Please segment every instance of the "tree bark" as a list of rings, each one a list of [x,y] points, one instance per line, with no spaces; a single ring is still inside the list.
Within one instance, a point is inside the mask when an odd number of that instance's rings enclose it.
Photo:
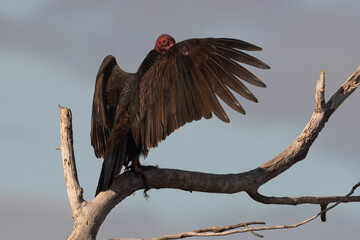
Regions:
[[[350,196],[345,199],[339,196],[329,197],[301,197],[297,198],[283,197],[266,197],[257,192],[259,187],[288,169],[296,163],[305,158],[312,144],[332,114],[341,104],[360,84],[360,66],[326,103],[324,97],[325,77],[322,71],[316,87],[314,113],[302,132],[289,147],[272,159],[264,163],[257,168],[250,171],[236,174],[213,174],[172,169],[164,169],[152,167],[147,168],[144,172],[149,188],[171,188],[189,191],[197,191],[213,193],[234,193],[245,191],[256,201],[269,204],[287,204],[291,205],[302,204],[317,204],[322,205],[341,200],[348,202],[360,202],[360,196]],[[82,190],[78,182],[73,147],[71,120],[71,111],[67,108],[60,107],[61,131],[61,148],[64,168],[65,182],[74,219],[74,228],[68,239],[95,239],[100,226],[108,214],[118,203],[138,190],[144,189],[143,181],[131,171],[127,171],[118,176],[110,189],[97,195],[94,199],[88,202],[83,199]]]

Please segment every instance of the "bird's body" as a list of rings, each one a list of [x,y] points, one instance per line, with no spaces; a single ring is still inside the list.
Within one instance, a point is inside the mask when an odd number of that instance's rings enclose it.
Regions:
[[[265,87],[263,83],[255,76],[236,62],[240,62],[264,69],[269,68],[266,64],[255,58],[238,50],[262,50],[259,47],[239,40],[222,38],[191,39],[175,44],[175,40],[168,35],[161,35],[158,39],[154,49],[149,52],[136,73],[127,73],[120,69],[113,56],[108,56],[103,60],[98,73],[95,88],[92,113],[91,136],[91,142],[97,157],[104,158],[103,165],[96,194],[109,188],[123,166],[127,166],[131,163],[135,170],[140,166],[139,159],[140,154],[147,155],[150,148],[155,147],[171,133],[188,122],[201,119],[203,117],[207,119],[212,117],[212,113],[225,122],[229,122],[229,119],[218,101],[217,96],[235,110],[241,113],[246,113],[229,89],[252,101],[258,101],[238,78],[242,79],[254,85]]]

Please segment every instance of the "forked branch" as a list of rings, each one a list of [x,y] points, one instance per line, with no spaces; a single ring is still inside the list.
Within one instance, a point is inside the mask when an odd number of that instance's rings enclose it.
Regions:
[[[263,222],[253,222],[241,223],[233,225],[217,227],[213,227],[201,229],[193,231],[176,234],[163,236],[154,238],[144,239],[145,240],[162,240],[179,239],[189,237],[206,237],[223,236],[232,234],[249,232],[258,237],[262,238],[264,236],[256,232],[261,231],[282,229],[295,228],[305,224],[311,221],[324,214],[331,209],[335,207],[342,202],[346,202],[360,185],[360,181],[357,184],[353,186],[350,192],[345,196],[341,197],[341,199],[331,206],[321,211],[312,217],[301,222],[295,224],[289,225],[283,225],[264,227],[248,227],[251,225],[266,224]],[[129,238],[118,238],[116,239],[107,239],[110,240],[130,240]],[[131,240],[140,240],[141,239],[136,239],[132,238]],[[237,229],[242,228],[244,229]]]
[[[150,168],[144,171],[149,188],[172,188],[190,191],[196,191],[218,193],[234,193],[245,191],[256,201],[272,204],[320,204],[323,211],[316,216],[323,215],[329,209],[324,206],[333,202],[360,202],[360,196],[334,197],[301,197],[297,198],[283,197],[266,197],[257,192],[259,187],[288,169],[297,162],[305,158],[312,144],[332,114],[341,104],[360,84],[360,66],[330,99],[325,104],[324,97],[324,88],[325,82],[324,73],[322,72],[316,88],[314,112],[310,120],[302,132],[288,148],[274,158],[257,168],[247,172],[235,174],[213,174],[170,169]],[[126,171],[117,177],[112,187],[108,190],[99,194],[90,202],[84,201],[81,188],[77,179],[76,169],[72,142],[71,113],[69,109],[60,107],[61,117],[61,146],[66,186],[74,218],[74,229],[68,239],[95,239],[97,232],[108,213],[121,201],[138,190],[144,189],[143,180],[130,171]],[[212,234],[227,235],[230,231],[243,232],[252,232],[256,235],[255,231],[294,227],[305,224],[301,223],[296,225],[258,228],[248,228],[252,223],[236,225],[246,229],[224,230],[214,232],[210,229],[205,232],[192,232],[196,234]]]

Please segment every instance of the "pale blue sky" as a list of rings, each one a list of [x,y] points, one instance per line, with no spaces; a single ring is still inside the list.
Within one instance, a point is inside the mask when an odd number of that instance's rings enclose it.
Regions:
[[[96,73],[103,58],[109,54],[114,55],[122,68],[127,71],[135,71],[145,56],[153,47],[156,37],[163,33],[169,33],[178,41],[194,37],[229,37],[241,39],[263,47],[263,51],[253,54],[273,67],[267,71],[249,68],[268,85],[266,89],[250,87],[260,101],[256,104],[240,100],[248,114],[244,117],[227,108],[232,123],[226,125],[217,119],[205,120],[189,124],[173,134],[155,150],[151,151],[145,163],[162,167],[221,173],[247,171],[272,158],[290,144],[301,131],[310,117],[314,106],[314,89],[321,69],[326,71],[326,97],[330,96],[360,64],[359,1],[120,1],[63,1],[53,0],[19,1],[13,0],[0,3],[0,107],[2,111],[0,122],[0,160],[2,164],[0,171],[0,239],[64,239],[71,232],[72,220],[64,184],[60,152],[54,149],[59,146],[59,104],[72,108],[76,158],[80,182],[86,199],[90,200],[94,193],[102,161],[95,158],[89,139],[91,106]],[[229,195],[181,192],[174,190],[150,190],[150,198],[147,202],[140,192],[118,205],[108,217],[99,232],[98,239],[117,237],[149,237],[191,230],[203,227],[258,220],[271,225],[296,223],[319,212],[319,206],[268,206],[254,202],[244,193]],[[357,104],[360,100],[360,92],[355,92],[332,117],[310,151],[307,158],[261,188],[262,193],[275,196],[326,195],[346,194],[359,179],[360,162],[358,153],[360,109]],[[342,238],[355,239],[360,209],[359,204],[345,204],[329,213],[327,223],[315,222],[294,230],[264,232],[266,239],[337,239]],[[246,234],[235,238],[256,239]]]

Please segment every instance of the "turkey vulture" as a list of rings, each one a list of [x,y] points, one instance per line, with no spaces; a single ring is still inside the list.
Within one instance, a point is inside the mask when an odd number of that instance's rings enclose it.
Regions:
[[[218,100],[218,96],[229,106],[240,113],[245,114],[244,110],[233,94],[231,90],[249,100],[257,102],[256,98],[248,89],[240,79],[260,87],[266,87],[263,82],[238,63],[242,63],[263,69],[271,68],[261,61],[239,50],[258,51],[262,48],[240,40],[225,38],[214,38],[190,39],[177,43],[170,35],[164,34],[157,39],[154,49],[149,52],[136,73],[127,73],[120,68],[113,56],[108,56],[103,60],[97,75],[93,100],[91,130],[91,141],[96,157],[104,159],[96,194],[109,188],[123,166],[127,167],[131,163],[132,170],[141,169],[138,156],[142,154],[146,157],[150,148],[154,148],[163,140],[174,131],[185,124],[203,118],[210,119],[213,113],[224,122],[229,122],[229,119]]]

